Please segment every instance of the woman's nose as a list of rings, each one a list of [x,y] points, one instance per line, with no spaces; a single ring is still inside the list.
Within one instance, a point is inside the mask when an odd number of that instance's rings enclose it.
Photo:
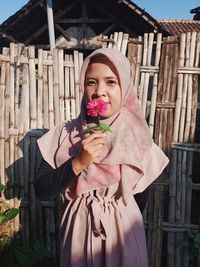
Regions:
[[[99,96],[107,94],[106,93],[106,88],[105,84],[98,84],[97,88],[96,89],[96,94]]]

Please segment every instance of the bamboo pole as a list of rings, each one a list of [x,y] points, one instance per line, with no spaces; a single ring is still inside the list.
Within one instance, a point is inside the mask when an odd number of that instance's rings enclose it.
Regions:
[[[54,101],[57,102],[55,103],[59,102],[54,99],[55,95],[54,93],[53,78],[53,66],[49,66],[48,69],[48,87],[46,92],[48,97],[48,115],[49,127],[50,129],[54,127],[55,125],[55,113],[54,106],[55,108]],[[50,54],[49,53],[48,58],[50,58],[53,56]]]
[[[19,163],[19,185],[20,189],[19,196],[20,199],[24,199],[25,194],[24,189],[25,189],[24,186],[25,181],[24,170],[24,164],[23,155],[24,157],[23,152],[24,152],[23,139],[24,135],[23,134],[19,132],[18,139],[18,147]]]
[[[161,53],[161,49],[162,35],[163,34],[159,33],[157,34],[156,49],[155,64],[156,67],[159,66],[160,59]]]
[[[60,116],[60,121],[64,121],[65,117],[64,110],[64,59],[63,61],[64,55],[63,50],[59,49],[58,52],[58,70],[59,86],[59,100]]]
[[[103,39],[102,44],[102,48],[107,48],[107,42],[108,36],[103,36],[102,39]],[[105,41],[104,42],[104,40],[105,40]]]
[[[79,76],[80,78],[81,69],[83,62],[83,53],[79,52]],[[81,107],[81,103],[83,95],[83,93],[80,87],[80,83],[79,86],[79,101],[80,99],[79,105],[79,109]]]
[[[36,95],[36,77],[35,60],[35,47],[33,46],[29,46],[29,70],[30,88],[30,125],[31,129],[35,129],[37,126],[36,120],[37,118]]]
[[[49,84],[48,84],[53,78],[52,71],[49,76],[49,71],[50,65],[48,68],[45,64],[44,66],[44,60],[51,56],[49,56],[47,55],[47,51],[43,51],[43,127],[47,129],[51,128],[50,127],[49,116],[49,90],[52,90],[50,89],[49,88]],[[52,109],[53,111],[53,108]],[[53,126],[53,123],[52,124]]]
[[[126,55],[127,48],[128,44],[129,34],[124,33],[123,36],[121,47],[121,53],[124,55]]]
[[[185,142],[189,141],[190,129],[191,121],[192,105],[192,101],[193,79],[192,74],[189,74],[188,87],[187,104],[186,120],[185,125],[184,140]],[[189,62],[189,67],[194,67],[195,57],[195,49],[197,33],[195,32],[194,31],[191,35],[190,45]]]
[[[71,101],[71,114],[73,120],[76,116],[75,100],[75,89],[74,74],[74,69],[72,66],[70,69],[70,85]],[[73,59],[71,54],[70,57],[70,61],[73,62]]]
[[[175,150],[174,148],[171,153],[171,162],[169,179],[169,203],[168,220],[170,223],[174,223],[175,222],[176,204],[176,184],[177,164],[177,157],[178,157],[176,148]],[[174,252],[175,254],[174,247],[175,237],[173,232],[169,232],[168,234],[167,251],[167,266],[174,267],[174,256],[175,258]]]
[[[173,61],[174,61],[172,65],[172,77],[170,86],[169,90],[170,92],[169,97],[169,101],[171,101],[175,102],[177,93],[177,80],[179,65],[179,59],[180,51],[179,46],[178,44],[174,44],[173,47],[173,54],[172,52]]]
[[[38,49],[38,64],[37,86],[38,90],[37,91],[37,128],[42,128],[43,126],[43,51],[42,49]]]
[[[15,55],[15,45],[14,43],[10,43],[10,74],[9,72],[10,78],[10,97],[10,107],[9,126],[10,128],[14,128],[15,122],[15,111],[14,113],[15,107],[14,103],[15,97],[15,63],[14,59]]]
[[[195,61],[194,66],[197,67],[199,66],[200,54],[200,32],[197,33],[196,42],[196,48],[195,57]]]
[[[183,80],[184,80],[183,74],[178,74],[177,94],[176,101],[175,111],[174,120],[174,126],[173,137],[173,141],[176,142],[179,140],[178,135],[179,137],[179,133],[180,117],[181,113],[182,95]],[[180,45],[180,52],[179,67],[183,67],[184,65],[184,54],[185,48],[186,34],[182,34],[181,36]]]
[[[181,178],[182,179],[181,186],[182,184],[181,193],[181,204],[180,213],[181,211],[180,218],[180,223],[185,224],[185,217],[186,205],[187,191],[186,182],[187,168],[187,152],[185,151],[183,151],[182,155],[182,159],[183,165],[182,163]],[[184,164],[185,162],[186,164]]]
[[[151,66],[152,58],[153,43],[154,39],[154,33],[149,33],[148,43],[147,54],[147,66]]]
[[[198,94],[198,77],[199,76],[195,75],[193,77],[193,86],[192,99],[192,103],[191,118],[190,131],[189,142],[194,142],[196,127],[197,108]]]
[[[74,51],[74,75],[75,91],[75,111],[76,117],[79,115],[80,111],[80,93],[79,89],[80,91],[79,84],[79,55],[78,51]]]
[[[181,143],[184,139],[185,120],[186,110],[187,97],[188,87],[188,74],[185,74],[184,81],[183,95],[182,104],[181,114],[180,125],[179,141],[181,141]],[[190,45],[191,33],[187,33],[186,36],[186,42],[185,59],[185,66],[187,67],[189,66],[190,58],[189,60],[190,54]]]
[[[185,157],[185,162],[183,163],[187,163],[187,170],[186,183],[187,193],[186,191],[187,196],[186,205],[185,219],[185,223],[190,224],[191,222],[191,212],[192,194],[192,181],[193,159],[193,152],[186,152],[187,151],[183,152],[186,154],[187,153],[187,159],[185,155],[184,159]]]
[[[187,108],[185,121],[184,138],[184,142],[188,142],[189,140],[190,129],[191,121],[192,104],[192,92],[193,86],[192,82],[193,84],[192,77],[193,79],[192,75],[189,75],[188,79],[188,83],[187,100]]]
[[[148,88],[149,84],[149,77],[150,77],[149,73],[145,73],[144,86],[142,100],[142,110],[145,117],[146,112],[147,102],[148,90],[149,86]]]
[[[18,44],[16,65],[16,71],[15,86],[15,90],[14,95],[15,93],[14,102],[15,118],[14,128],[17,128],[19,124],[19,105],[20,91],[20,63],[21,65],[20,61],[21,57],[20,58],[22,48],[22,44]]]
[[[135,83],[134,83],[137,90],[138,96],[139,94],[139,83],[140,75],[140,71],[142,60],[142,45],[138,44],[137,58],[136,63],[135,78]],[[140,40],[141,42],[142,38],[140,35],[138,38],[139,42]]]
[[[192,100],[192,105],[191,118],[190,133],[189,140],[190,142],[194,142],[195,135],[196,123],[197,108],[198,94],[198,75],[194,75],[193,77],[193,81]],[[198,33],[196,37],[196,47],[194,59],[194,67],[195,67],[199,66],[199,62],[200,56],[199,57],[200,51],[200,33]]]
[[[180,118],[179,135],[179,139],[178,137],[179,142],[183,142],[184,130],[185,119],[186,107],[187,90],[188,84],[188,75],[187,73],[184,77],[183,87],[182,98],[181,116]]]
[[[6,63],[4,62],[3,61],[0,70],[0,97],[1,101],[0,110],[0,121],[1,125],[0,130],[0,159],[1,157],[0,164],[0,182],[5,185],[6,184],[5,169],[5,157],[4,159],[5,143],[5,105],[6,97],[5,99],[6,81]]]
[[[180,149],[178,152],[177,163],[177,167],[176,184],[176,209],[175,218],[176,222],[180,222],[181,212],[180,207],[181,209],[181,185],[182,169],[182,152]]]
[[[151,106],[149,120],[149,127],[151,135],[153,138],[154,124],[156,108],[157,91],[158,83],[158,75],[156,74],[154,75],[153,84],[152,93],[151,102]]]
[[[108,43],[107,47],[110,48],[112,48],[113,43],[112,42],[108,42]],[[109,39],[113,40],[114,37],[113,34],[111,34]]]
[[[55,121],[55,125],[57,125],[60,121],[60,117],[59,100],[59,83],[58,76],[58,58],[57,51],[55,48],[53,51],[53,63],[54,61],[53,68],[53,89],[54,97],[53,95],[54,101],[54,107]]]
[[[70,119],[70,113],[71,115],[70,106],[70,78],[69,73],[70,69],[67,65],[65,68],[65,96],[65,119],[68,120]],[[68,61],[69,61],[69,55],[65,55],[65,60]]]
[[[120,32],[119,31],[117,40],[116,45],[116,49],[120,51],[121,51],[121,48],[123,36],[123,32]]]
[[[115,49],[117,48],[117,42],[118,36],[118,32],[114,32],[114,35],[113,40],[114,40],[112,48]]]
[[[144,88],[145,80],[145,73],[142,72],[141,75],[139,87],[139,93],[138,100],[141,107],[142,109],[142,101]]]
[[[23,72],[22,88],[21,99],[20,116],[19,127],[19,131],[21,134],[28,130],[29,128],[29,89],[28,68],[28,64],[24,64],[23,68]]]
[[[142,64],[143,66],[147,66],[147,60],[148,46],[148,35],[149,34],[145,33],[143,39],[143,55]]]

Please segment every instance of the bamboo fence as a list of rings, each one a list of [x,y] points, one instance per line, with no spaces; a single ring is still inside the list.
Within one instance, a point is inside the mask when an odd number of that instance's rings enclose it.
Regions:
[[[130,59],[134,81],[142,111],[147,120],[152,137],[170,158],[170,164],[158,180],[152,185],[147,206],[143,214],[147,235],[150,267],[187,267],[189,260],[188,250],[181,247],[188,230],[199,232],[198,217],[192,209],[200,210],[200,206],[196,207],[194,202],[196,194],[200,189],[200,181],[197,176],[198,171],[200,146],[195,140],[200,140],[198,129],[200,123],[197,119],[199,105],[198,98],[200,67],[200,33],[190,33],[182,34],[180,39],[173,37],[164,38],[161,34],[146,33],[143,37],[131,38],[125,33],[117,32],[110,36],[103,36],[101,40],[102,46],[119,50]],[[37,238],[48,248],[52,255],[59,255],[58,232],[63,203],[60,198],[54,198],[44,201],[37,200],[34,193],[33,184],[37,170],[41,162],[41,156],[36,144],[37,139],[46,131],[61,121],[75,118],[79,114],[82,94],[79,87],[79,75],[84,56],[81,52],[75,51],[71,54],[67,54],[61,49],[56,49],[52,52],[38,49],[33,46],[25,47],[21,44],[16,45],[11,43],[9,48],[3,48],[0,58],[0,127],[0,182],[7,185],[6,197],[14,207],[20,207],[20,215],[16,217],[14,226],[17,230],[20,223],[19,238],[30,245]]]

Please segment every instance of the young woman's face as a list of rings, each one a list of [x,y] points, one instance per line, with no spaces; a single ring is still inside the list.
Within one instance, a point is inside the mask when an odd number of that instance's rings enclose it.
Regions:
[[[106,118],[111,116],[115,113],[120,109],[121,101],[121,90],[117,76],[109,66],[103,63],[93,63],[88,66],[88,68],[86,73],[85,82],[85,95],[88,102],[92,100],[92,99],[99,98],[101,99],[108,104],[108,108],[104,116],[102,117]]]

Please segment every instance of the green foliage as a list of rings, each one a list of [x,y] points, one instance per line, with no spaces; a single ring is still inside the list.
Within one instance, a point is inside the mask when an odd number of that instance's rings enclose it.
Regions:
[[[10,231],[11,227],[9,226],[11,226],[13,222],[12,221],[17,215],[19,213],[19,209],[10,207],[10,205],[6,203],[4,198],[0,198],[0,250],[4,248],[4,246],[10,243],[11,237],[14,233]],[[2,193],[5,188],[5,186],[4,185],[0,183],[0,193]]]
[[[100,130],[101,132],[105,132],[110,131],[111,133],[111,131],[110,127],[106,124],[101,124],[93,126],[87,128],[82,132],[84,133],[88,133],[92,132],[96,130]]]
[[[19,209],[15,208],[11,208],[9,209],[8,209],[4,212],[1,214],[0,212],[0,225],[3,224],[8,221],[11,220],[16,217],[19,212]]]
[[[1,199],[0,204],[0,225],[1,225],[11,220],[16,217],[19,212],[19,209],[15,208],[9,208],[11,207],[7,204]],[[5,185],[4,185],[0,183],[0,193],[2,193],[5,188]]]
[[[5,185],[4,185],[0,183],[0,193],[5,189]]]
[[[195,267],[200,266],[200,234],[198,233],[196,233],[188,232],[186,240],[183,242],[183,246],[186,248],[188,248],[189,254],[189,267]]]
[[[39,241],[36,240],[33,244],[33,246],[31,247],[25,244],[23,244],[18,240],[13,240],[11,244],[5,248],[3,255],[3,267],[11,267],[9,266],[16,267],[56,267],[55,260],[54,258],[50,256],[49,252],[45,249],[42,246]]]

